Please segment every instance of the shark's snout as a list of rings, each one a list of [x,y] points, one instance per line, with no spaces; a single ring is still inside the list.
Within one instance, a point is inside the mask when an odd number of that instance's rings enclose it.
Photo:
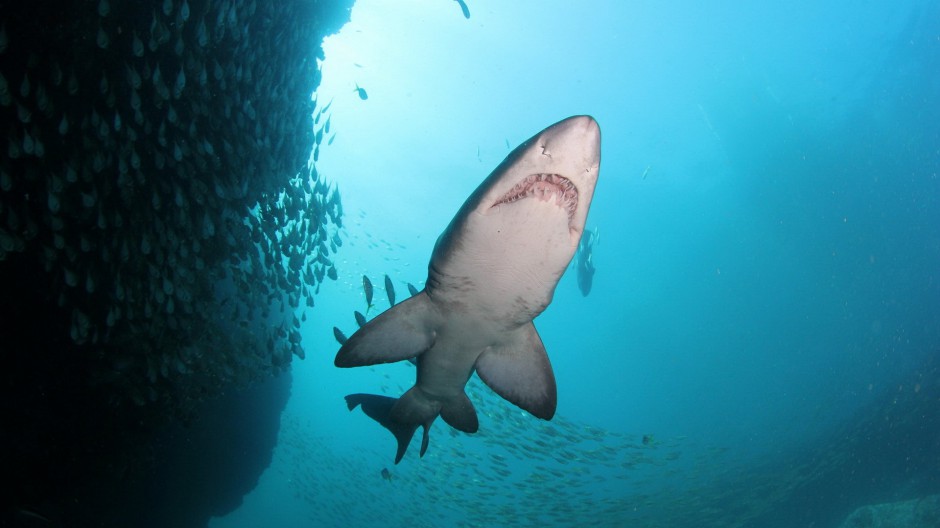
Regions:
[[[574,166],[580,166],[582,171],[589,171],[597,168],[600,162],[600,127],[592,116],[580,115],[568,118],[559,122],[545,130],[538,139],[544,155],[555,157],[555,151],[561,147],[564,151],[565,161]]]
[[[571,235],[578,238],[581,234],[597,180],[600,161],[600,128],[591,116],[581,115],[565,119],[547,128],[520,147],[521,151],[507,159],[520,162],[503,171],[497,170],[488,199],[484,200],[480,212],[498,211],[500,206],[526,200],[535,200],[552,203],[567,213]]]
[[[599,125],[592,116],[580,115],[567,118],[546,129],[539,139],[549,152],[554,152],[553,165],[558,173],[568,179],[577,191],[577,198],[573,207],[569,212],[569,227],[573,235],[580,236],[583,231],[589,207],[592,200],[599,173],[601,139]]]

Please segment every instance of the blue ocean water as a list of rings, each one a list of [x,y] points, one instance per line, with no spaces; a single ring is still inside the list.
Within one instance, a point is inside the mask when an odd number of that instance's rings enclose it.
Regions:
[[[940,7],[934,1],[789,3],[515,0],[303,1],[213,0],[0,2],[0,423],[0,526],[83,527],[429,526],[880,527],[884,517],[906,517],[915,528],[940,526],[940,182]],[[356,336],[339,358],[349,360],[363,324],[425,286],[431,248],[466,199],[515,147],[553,123],[584,113],[600,125],[600,174],[581,248],[554,291],[553,301],[535,321],[557,380],[557,413],[542,421],[496,395],[474,374],[465,385],[480,427],[468,435],[437,419],[424,454],[417,439],[396,465],[396,442],[376,411],[415,384],[416,368],[407,362],[341,369],[333,365],[344,336]],[[486,221],[555,209],[512,193]],[[551,168],[526,181],[570,204],[571,190]],[[421,356],[422,380],[432,379],[443,345]],[[351,411],[343,397],[360,393],[377,395]],[[441,345],[461,326],[450,325],[434,336]],[[441,299],[433,285],[413,305]],[[539,271],[513,266],[529,285]],[[531,297],[493,294],[532,307]],[[506,255],[538,255],[511,244]],[[526,222],[552,232],[535,213]],[[550,405],[526,407],[545,416]]]
[[[837,526],[853,509],[869,503],[914,498],[940,490],[940,433],[937,364],[940,342],[940,8],[932,1],[758,3],[498,1],[468,1],[469,19],[455,2],[432,0],[399,3],[359,0],[342,32],[325,40],[318,105],[330,100],[335,141],[319,155],[318,171],[341,189],[346,215],[336,283],[325,283],[302,330],[307,358],[293,364],[294,383],[271,466],[240,509],[211,523],[216,528],[254,526]],[[466,436],[437,421],[424,459],[413,445],[400,465],[393,465],[395,439],[359,411],[349,413],[341,397],[357,391],[398,396],[414,383],[414,368],[398,364],[336,370],[333,325],[350,334],[356,329],[353,310],[366,311],[361,275],[375,283],[378,311],[389,307],[382,284],[387,273],[402,300],[408,283],[422,287],[433,242],[469,194],[513,147],[547,125],[572,114],[591,114],[602,127],[602,164],[587,227],[597,229],[592,292],[582,296],[572,269],[561,279],[550,307],[535,322],[551,359],[558,385],[558,415],[548,425],[524,414],[473,380],[468,390],[480,413],[480,433]]]

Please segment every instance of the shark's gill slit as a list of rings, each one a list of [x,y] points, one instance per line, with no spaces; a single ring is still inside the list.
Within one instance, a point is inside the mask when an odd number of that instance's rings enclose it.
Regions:
[[[530,175],[515,185],[502,197],[494,203],[493,207],[507,203],[511,203],[527,197],[535,197],[546,201],[553,197],[557,205],[566,209],[570,220],[574,217],[578,201],[578,191],[576,187],[569,179],[557,174],[538,173]]]

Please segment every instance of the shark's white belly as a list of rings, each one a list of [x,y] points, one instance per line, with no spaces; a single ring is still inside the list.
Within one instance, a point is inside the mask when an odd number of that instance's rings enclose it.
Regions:
[[[457,321],[451,321],[437,332],[432,347],[418,357],[416,384],[430,396],[444,399],[463,392],[466,383],[473,372],[474,365],[481,353],[499,337],[500,331],[491,324],[467,318]]]
[[[429,266],[428,293],[435,302],[458,310],[482,324],[488,321],[502,329],[513,328],[530,322],[546,308],[551,301],[558,281],[574,255],[578,239],[569,232],[566,214],[554,203],[536,200],[527,200],[508,206],[496,207],[484,214],[475,213],[468,218],[459,234],[460,244],[452,246],[446,256],[436,251]]]

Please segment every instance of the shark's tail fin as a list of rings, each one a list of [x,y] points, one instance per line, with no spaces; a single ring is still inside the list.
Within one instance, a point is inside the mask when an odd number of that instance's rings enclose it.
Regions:
[[[419,421],[404,421],[393,417],[393,409],[397,407],[399,399],[383,396],[358,393],[349,395],[345,397],[349,411],[361,405],[365,414],[393,433],[398,443],[395,464],[399,463],[407,449],[413,436],[419,425],[423,427],[423,435],[420,456],[424,455],[427,449],[429,441],[429,429],[439,410],[435,411],[432,415]]]
[[[346,396],[347,407],[352,410],[361,405],[364,413],[393,433],[398,443],[395,463],[398,464],[406,451],[415,432],[419,426],[423,427],[422,443],[419,454],[423,456],[428,448],[430,427],[437,416],[441,415],[448,424],[463,432],[472,433],[478,431],[478,419],[473,405],[464,393],[442,401],[429,397],[415,385],[399,399],[384,396],[365,394],[353,394]]]

